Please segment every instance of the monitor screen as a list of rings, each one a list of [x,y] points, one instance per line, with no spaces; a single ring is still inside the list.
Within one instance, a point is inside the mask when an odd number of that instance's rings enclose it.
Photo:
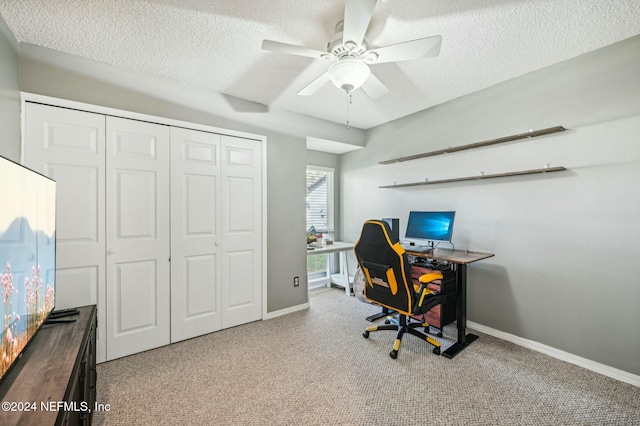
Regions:
[[[406,238],[434,241],[443,241],[450,242],[451,240],[455,215],[455,211],[424,212],[420,211],[411,211],[409,215],[405,237]]]

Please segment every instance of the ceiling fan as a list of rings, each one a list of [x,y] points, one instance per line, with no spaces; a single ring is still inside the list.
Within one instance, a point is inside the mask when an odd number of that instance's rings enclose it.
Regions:
[[[366,38],[366,33],[370,23],[377,0],[346,0],[345,7],[344,20],[339,22],[336,26],[336,33],[328,43],[326,52],[304,47],[264,39],[261,49],[275,52],[328,60],[333,63],[328,70],[299,91],[297,95],[308,96],[313,94],[330,81],[338,88],[348,94],[361,87],[371,99],[376,99],[389,92],[382,82],[371,73],[369,65],[431,57],[435,57],[439,54],[441,42],[441,36],[434,36],[400,43],[384,47],[372,48]]]

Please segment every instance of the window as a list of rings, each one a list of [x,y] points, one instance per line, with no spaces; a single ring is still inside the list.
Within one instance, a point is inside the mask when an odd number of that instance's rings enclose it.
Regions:
[[[307,229],[313,226],[318,233],[322,233],[324,238],[333,238],[334,228],[334,169],[315,166],[307,166],[306,175],[306,205]],[[328,264],[327,255],[309,255],[307,258],[307,269],[309,281],[314,281],[321,285],[320,281],[326,281],[328,277]]]
[[[334,231],[334,206],[333,169],[311,166],[307,166],[306,177],[306,201],[307,229],[313,225],[318,232],[332,235]]]

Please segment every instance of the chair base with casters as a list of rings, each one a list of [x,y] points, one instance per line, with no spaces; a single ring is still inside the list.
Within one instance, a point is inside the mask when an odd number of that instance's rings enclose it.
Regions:
[[[397,336],[390,354],[391,358],[396,359],[399,351],[402,339],[405,333],[408,333],[417,337],[429,343],[434,346],[432,352],[437,355],[440,355],[441,351],[441,344],[436,340],[427,334],[416,329],[419,327],[428,327],[429,325],[425,323],[415,323],[407,322],[407,316],[400,314],[398,324],[388,324],[368,327],[363,333],[363,337],[368,338],[370,333],[373,332],[383,330],[398,330]]]
[[[404,334],[409,333],[434,346],[432,352],[438,356],[441,352],[441,344],[426,333],[417,329],[422,326],[426,332],[429,328],[429,324],[425,322],[411,322],[411,318],[403,313],[397,313],[397,320],[395,317],[392,324],[390,319],[385,320],[385,325],[373,326],[368,327],[362,334],[364,338],[368,338],[371,332],[386,330],[398,331],[392,350],[389,355],[392,359],[396,360]],[[419,298],[417,305],[420,303],[419,309],[426,312],[434,306],[441,303],[441,297],[429,292],[431,290],[422,291],[426,289],[426,284],[432,280],[441,278],[440,274],[429,274],[421,277],[422,285],[416,293],[425,295]],[[424,296],[427,296],[426,301]]]

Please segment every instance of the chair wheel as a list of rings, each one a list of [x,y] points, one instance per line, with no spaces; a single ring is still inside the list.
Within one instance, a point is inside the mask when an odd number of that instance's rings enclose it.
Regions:
[[[432,352],[437,355],[440,355],[441,352],[440,347],[435,347]]]
[[[385,324],[387,324],[387,325],[391,323],[391,321],[387,319],[386,321],[385,319]]]
[[[362,334],[364,338],[368,338],[369,336],[369,331],[364,331]]]
[[[394,350],[393,349],[390,353],[390,357],[393,359],[396,359],[398,355],[398,351]]]
[[[438,332],[440,333],[437,333],[438,338],[439,337],[443,337],[443,336],[442,332]]]

